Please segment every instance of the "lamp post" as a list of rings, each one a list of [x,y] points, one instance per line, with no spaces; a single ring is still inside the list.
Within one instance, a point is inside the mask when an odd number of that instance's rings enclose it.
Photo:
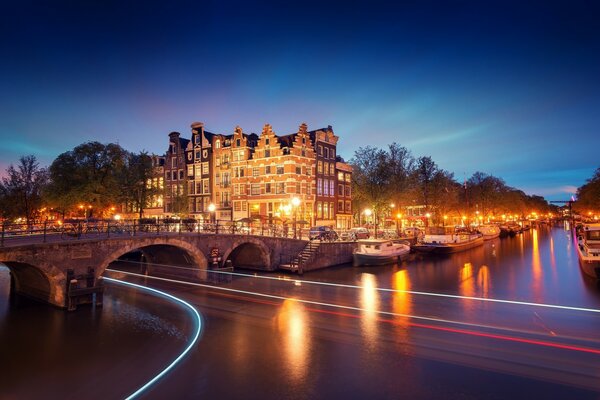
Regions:
[[[291,203],[292,201],[292,205],[294,213],[293,225],[294,235],[294,239],[297,239],[297,210],[298,206],[302,203],[298,197],[293,197]]]
[[[365,218],[366,216],[365,220],[367,223],[369,217],[372,215],[372,210],[368,208],[364,210]],[[377,233],[375,229],[374,237],[376,238]]]
[[[211,224],[213,224],[214,226],[215,220],[215,214],[216,206],[212,203],[210,203],[208,207],[208,210],[210,214]],[[215,229],[215,234],[216,232],[216,227],[214,227]]]

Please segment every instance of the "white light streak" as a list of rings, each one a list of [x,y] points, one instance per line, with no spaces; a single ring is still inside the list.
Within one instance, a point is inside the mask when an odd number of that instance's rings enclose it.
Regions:
[[[186,307],[190,309],[196,318],[197,322],[197,328],[191,341],[182,353],[164,369],[157,375],[125,399],[128,400],[133,399],[140,395],[151,386],[178,364],[181,360],[191,349],[194,346],[198,339],[202,329],[202,324],[200,315],[196,309],[190,304],[183,300],[165,292],[152,288],[141,285],[107,277],[103,279],[113,282],[134,287],[156,293],[182,304]]]
[[[386,292],[401,292],[415,295],[470,300],[485,302],[499,303],[537,307],[596,313],[600,313],[600,309],[561,305],[499,299],[456,295],[448,294],[406,290],[383,288],[377,288],[375,290]],[[195,268],[176,266],[165,264],[160,264],[146,263],[146,265],[153,265],[174,268],[185,269],[199,271],[206,271],[210,273],[223,274],[228,274],[228,275],[281,281],[281,277],[264,276],[256,274],[248,274],[224,271],[206,270]],[[362,287],[356,285],[326,282],[315,281],[295,279],[294,281],[303,284],[307,284],[329,286],[343,288],[362,289]],[[115,270],[111,271],[125,273],[125,271]],[[125,261],[132,263],[141,263],[133,261]]]

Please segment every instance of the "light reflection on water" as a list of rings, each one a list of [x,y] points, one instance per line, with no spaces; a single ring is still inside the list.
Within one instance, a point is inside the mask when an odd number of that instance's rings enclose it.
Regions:
[[[0,374],[0,398],[81,398],[92,399],[123,398],[145,383],[163,368],[183,349],[190,335],[187,312],[160,298],[117,288],[109,284],[102,309],[82,306],[73,312],[68,312],[21,297],[9,295],[10,280],[9,271],[5,266],[0,269],[0,359],[12,367]],[[65,385],[65,376],[78,385]],[[108,380],[106,384],[98,385],[98,381]]]
[[[310,364],[310,354],[309,350],[311,346],[309,331],[309,326],[308,315],[305,309],[305,305],[292,299],[286,299],[280,307],[277,316],[277,327],[283,342],[283,355],[286,361],[287,372],[294,383],[302,382],[305,378]]]
[[[516,310],[513,306],[480,304],[472,300],[433,299],[405,292],[410,290],[595,307],[600,305],[599,289],[581,275],[575,258],[568,251],[570,240],[561,229],[540,228],[511,238],[493,240],[476,249],[446,257],[412,256],[400,265],[369,268],[348,266],[306,273],[302,279],[343,282],[359,286],[352,289],[316,288],[312,285],[291,286],[286,278],[274,283],[242,278],[252,282],[252,290],[263,288],[277,293],[283,287],[293,287],[296,291],[286,295],[290,297],[302,294],[321,301],[321,294],[326,294],[324,301],[360,307],[359,318],[347,318],[348,311],[313,313],[315,306],[303,304],[291,298],[274,305],[259,303],[236,303],[233,309],[218,303],[208,318],[207,330],[197,350],[176,373],[171,381],[159,386],[157,398],[178,397],[169,392],[181,387],[191,391],[180,396],[202,395],[206,398],[244,398],[239,393],[255,393],[257,387],[262,389],[253,398],[269,399],[292,398],[396,398],[407,392],[407,398],[481,398],[487,393],[502,389],[506,376],[493,380],[483,372],[456,368],[451,358],[446,366],[411,360],[408,355],[433,332],[410,324],[415,321],[401,315],[411,314],[494,324],[498,317],[506,318],[497,323],[503,326],[513,322],[513,316],[503,312]],[[84,345],[97,327],[100,340],[111,341],[111,333],[102,328],[116,324],[116,357],[126,358],[127,370],[137,368],[136,358],[160,365],[154,350],[135,351],[135,344],[161,336],[169,340],[153,343],[157,346],[185,337],[182,322],[169,319],[163,305],[147,308],[142,296],[129,292],[127,296],[107,297],[105,307],[96,316],[107,320],[81,332],[92,317],[84,312],[68,315],[85,339],[78,343]],[[57,349],[53,356],[59,357],[72,337],[65,333],[63,313],[59,312],[57,318],[37,330],[47,329],[52,332],[52,346]],[[441,349],[462,346],[465,336],[439,342]],[[540,314],[540,326],[554,327],[545,311]],[[96,353],[89,355],[103,367],[112,365]],[[209,303],[208,297],[185,291],[185,295]],[[377,314],[381,309],[401,314],[392,318]],[[523,327],[530,323],[530,313],[527,309],[522,318]],[[262,325],[250,318],[255,315],[267,315]],[[393,292],[378,292],[377,287],[392,288]],[[393,326],[382,323],[382,319],[394,320]],[[295,397],[289,394],[288,387],[296,388]],[[510,398],[492,393],[488,398]],[[0,301],[0,310],[12,308]],[[445,333],[435,337],[446,340]],[[318,330],[323,324],[330,330]],[[536,284],[543,289],[535,293]],[[385,343],[393,340],[393,347]],[[426,345],[438,343],[425,341]]]
[[[360,291],[360,306],[362,310],[361,327],[366,344],[369,350],[372,350],[376,348],[378,340],[378,329],[379,325],[377,321],[379,316],[378,314],[379,306],[379,293],[377,290],[377,280],[376,276],[370,273],[361,273],[360,286],[362,287]]]
[[[412,301],[411,294],[406,292],[411,290],[410,279],[406,270],[402,269],[395,272],[392,276],[392,288],[394,289],[392,303],[392,311],[397,314],[402,315],[410,315],[412,312]],[[402,343],[409,343],[410,335],[409,329],[411,320],[410,317],[400,316],[395,317],[395,332],[399,342]]]

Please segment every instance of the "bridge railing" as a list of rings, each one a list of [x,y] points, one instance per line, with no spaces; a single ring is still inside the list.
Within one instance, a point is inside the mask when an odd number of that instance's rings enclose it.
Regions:
[[[0,246],[10,243],[25,242],[49,242],[131,236],[171,234],[188,234],[192,233],[205,234],[225,234],[250,235],[300,239],[309,240],[309,229],[298,225],[294,228],[293,224],[279,224],[254,221],[250,223],[220,220],[208,221],[203,221],[191,219],[134,219],[133,220],[83,219],[64,220],[60,222],[54,221],[48,221],[26,224],[15,224],[5,223],[1,224],[0,239]]]

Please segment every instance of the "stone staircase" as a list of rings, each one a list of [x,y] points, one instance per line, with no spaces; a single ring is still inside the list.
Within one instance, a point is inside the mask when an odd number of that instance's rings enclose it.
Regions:
[[[306,265],[315,259],[321,244],[319,241],[309,241],[302,251],[301,251],[293,258],[289,264],[281,264],[278,269],[288,270],[292,272],[297,272],[298,274],[302,274]]]

